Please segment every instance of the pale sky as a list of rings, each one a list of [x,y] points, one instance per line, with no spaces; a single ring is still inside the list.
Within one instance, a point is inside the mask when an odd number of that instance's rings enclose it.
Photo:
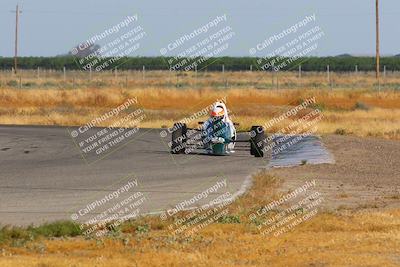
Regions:
[[[71,0],[67,1],[53,0],[25,0],[19,2],[22,12],[20,19],[20,41],[19,50],[21,56],[53,56],[66,53],[74,46],[118,23],[129,15],[138,14],[138,24],[143,27],[147,35],[141,42],[141,47],[132,53],[133,56],[160,56],[160,49],[184,34],[190,32],[219,15],[227,14],[227,23],[235,33],[235,37],[230,40],[229,47],[221,54],[229,56],[249,56],[249,49],[268,37],[289,27],[308,15],[316,14],[316,24],[322,28],[325,34],[318,44],[318,49],[312,54],[319,56],[336,55],[346,53],[361,55],[373,55],[375,50],[375,0],[338,0],[332,1],[310,0],[275,1],[269,0],[209,0],[195,1],[171,0],[167,1],[155,0],[136,1],[120,0]],[[400,54],[400,29],[399,24],[400,0],[381,0],[381,50],[383,55]],[[0,0],[0,56],[12,56],[14,49],[14,36],[15,14],[10,11],[15,9],[16,0]]]

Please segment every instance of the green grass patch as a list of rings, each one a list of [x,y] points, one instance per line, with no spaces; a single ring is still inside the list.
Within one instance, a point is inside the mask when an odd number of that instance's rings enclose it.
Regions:
[[[49,223],[39,226],[18,227],[16,226],[4,226],[0,228],[0,243],[23,243],[34,240],[39,237],[47,237],[45,238],[54,237],[72,237],[77,236],[82,234],[78,224],[68,221],[58,221],[60,222]]]

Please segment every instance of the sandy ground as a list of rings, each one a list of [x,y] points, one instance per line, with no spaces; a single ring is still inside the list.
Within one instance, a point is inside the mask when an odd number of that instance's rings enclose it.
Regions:
[[[314,179],[316,180],[316,186],[315,190],[322,194],[325,200],[322,208],[330,209],[400,208],[400,142],[373,138],[363,138],[351,136],[329,135],[322,137],[322,141],[335,158],[336,164],[307,165],[285,168],[273,168],[269,172],[283,179],[282,191],[288,191],[293,190],[302,185],[307,181]]]

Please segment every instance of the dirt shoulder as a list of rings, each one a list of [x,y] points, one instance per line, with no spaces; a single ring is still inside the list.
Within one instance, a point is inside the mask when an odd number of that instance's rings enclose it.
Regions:
[[[336,164],[306,165],[288,168],[271,169],[269,173],[282,178],[284,182],[281,189],[284,191],[294,189],[302,185],[305,181],[315,179],[316,181],[316,189],[325,197],[325,208],[330,209],[337,209],[348,208],[352,209],[365,208],[396,208],[400,207],[400,142],[375,138],[363,138],[352,136],[328,135],[322,137],[322,141],[335,158]]]

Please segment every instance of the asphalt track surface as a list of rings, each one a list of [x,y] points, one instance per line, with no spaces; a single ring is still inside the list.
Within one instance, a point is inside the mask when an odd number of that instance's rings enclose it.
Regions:
[[[277,166],[288,166],[300,164],[305,160],[309,163],[332,163],[332,159],[317,138],[307,137],[278,153],[267,153],[265,158],[256,158],[250,155],[245,143],[238,143],[234,154],[227,156],[215,156],[207,155],[195,150],[188,154],[172,155],[168,146],[171,136],[161,137],[160,133],[167,133],[162,129],[139,129],[126,131],[109,139],[99,140],[106,136],[111,136],[112,132],[105,133],[102,128],[93,128],[75,137],[78,128],[26,126],[0,126],[0,224],[25,225],[72,219],[82,223],[92,219],[105,220],[117,214],[121,218],[143,214],[157,214],[165,217],[172,216],[176,210],[190,208],[208,203],[222,195],[234,197],[244,192],[251,184],[250,176],[259,169]],[[92,142],[87,140],[94,136],[101,136]],[[240,134],[239,139],[249,139],[245,134]],[[112,141],[113,147],[103,145]],[[288,143],[291,138],[279,141]],[[128,137],[121,141],[120,135]]]
[[[250,155],[248,150],[239,151],[229,156],[212,156],[195,153],[178,155],[170,154],[168,144],[171,138],[169,134],[164,139],[160,135],[161,129],[140,129],[129,136],[128,140],[121,142],[100,155],[85,153],[78,146],[79,141],[71,137],[71,132],[77,130],[61,127],[12,126],[0,126],[0,224],[26,225],[37,224],[59,220],[70,220],[72,216],[82,223],[116,205],[136,192],[141,192],[143,201],[138,205],[134,205],[135,210],[140,209],[140,214],[155,213],[173,208],[186,200],[184,208],[201,205],[227,192],[233,196],[242,192],[249,184],[249,175],[267,164],[267,158],[256,158]],[[99,205],[86,214],[88,204],[103,200],[105,196],[112,193],[126,185],[136,183],[137,184],[118,196]],[[209,192],[207,198],[198,198],[193,203],[193,198],[205,191]],[[89,131],[85,138],[102,130],[97,128]],[[130,205],[140,198],[134,197]],[[216,186],[214,191],[206,189]],[[222,185],[225,178],[227,185]]]

